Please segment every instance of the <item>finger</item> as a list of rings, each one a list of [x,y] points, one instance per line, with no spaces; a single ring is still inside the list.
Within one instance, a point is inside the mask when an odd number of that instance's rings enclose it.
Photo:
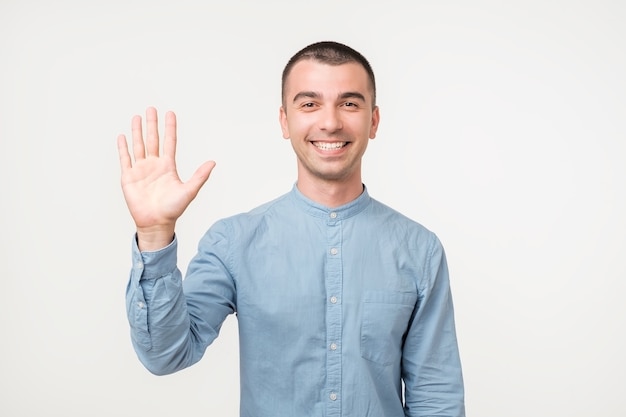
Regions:
[[[157,110],[153,107],[148,107],[146,111],[146,148],[148,156],[159,156],[159,144],[158,125]]]
[[[123,172],[131,168],[131,158],[128,149],[127,141],[125,135],[121,134],[117,138],[117,144],[121,168]]]
[[[142,121],[140,116],[137,115],[133,117],[131,126],[132,138],[132,143],[134,159],[136,160],[145,158],[145,150],[143,138],[142,125]]]
[[[201,187],[205,184],[209,177],[212,171],[216,164],[214,161],[207,161],[200,166],[194,173],[187,183],[185,184],[188,188],[190,195],[194,198],[198,193]]]
[[[177,125],[176,116],[174,112],[168,111],[165,116],[165,134],[163,150],[163,155],[168,157],[172,159],[175,159],[176,148],[177,144]]]

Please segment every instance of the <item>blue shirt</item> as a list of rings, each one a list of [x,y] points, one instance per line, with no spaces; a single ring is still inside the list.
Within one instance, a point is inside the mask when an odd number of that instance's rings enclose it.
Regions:
[[[177,266],[177,239],[164,249],[140,253],[135,242],[133,249],[133,265],[127,290],[127,309],[133,345],[142,363],[154,374],[169,374],[198,362],[217,335],[226,316],[236,313],[239,329],[241,382],[240,413],[242,417],[345,417],[464,416],[464,390],[455,330],[453,307],[444,251],[437,237],[424,227],[370,197],[366,188],[356,200],[337,208],[324,207],[304,197],[295,186],[290,192],[247,213],[217,221],[200,240],[197,253],[190,263],[184,281]]]

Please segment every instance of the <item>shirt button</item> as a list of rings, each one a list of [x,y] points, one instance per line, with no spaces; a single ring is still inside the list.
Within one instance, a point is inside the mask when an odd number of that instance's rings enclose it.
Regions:
[[[140,261],[136,263],[135,266],[138,270],[139,269],[143,268],[144,265],[142,261],[141,263]]]
[[[330,214],[330,218],[335,219],[337,217],[337,213],[335,212],[331,212]]]
[[[330,301],[332,304],[336,304],[338,300],[336,296],[332,296],[330,297]]]
[[[140,309],[143,309],[144,307],[144,303],[140,301],[137,303],[137,307]]]
[[[337,349],[337,345],[335,343],[331,343],[330,345],[330,349],[331,351],[335,351]]]
[[[336,255],[338,253],[338,249],[336,248],[332,248],[330,251],[331,255]]]
[[[337,394],[335,392],[331,392],[329,396],[329,397],[331,401],[335,401],[337,398]]]

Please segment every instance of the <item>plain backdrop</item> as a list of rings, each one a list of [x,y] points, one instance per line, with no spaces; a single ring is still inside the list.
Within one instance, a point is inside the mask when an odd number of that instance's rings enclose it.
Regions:
[[[436,232],[447,250],[466,387],[468,417],[567,416],[626,416],[626,341],[626,195],[626,3],[617,0],[433,1],[162,1],[56,1],[0,0],[0,167],[1,188],[0,371],[0,416],[238,416],[239,390],[237,321],[231,316],[201,362],[172,376],[156,377],[143,368],[131,347],[124,301],[134,228],[120,190],[116,135],[130,132],[130,119],[150,106],[179,115],[179,173],[184,180],[206,159],[218,161],[213,175],[178,224],[180,266],[184,272],[202,234],[217,219],[250,209],[291,189],[297,166],[289,142],[282,139],[278,121],[281,71],[291,54],[319,39],[346,42],[369,58],[377,76],[381,123],[377,138],[371,142],[365,158],[364,180],[372,195]]]

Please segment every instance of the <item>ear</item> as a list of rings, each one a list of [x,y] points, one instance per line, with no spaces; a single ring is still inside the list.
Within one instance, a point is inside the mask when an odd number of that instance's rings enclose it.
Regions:
[[[279,120],[281,127],[283,139],[289,139],[290,137],[286,111],[282,105],[279,110]]]
[[[369,136],[370,139],[374,139],[376,136],[376,134],[378,127],[380,119],[379,107],[375,106],[372,112],[372,116],[370,129]]]

